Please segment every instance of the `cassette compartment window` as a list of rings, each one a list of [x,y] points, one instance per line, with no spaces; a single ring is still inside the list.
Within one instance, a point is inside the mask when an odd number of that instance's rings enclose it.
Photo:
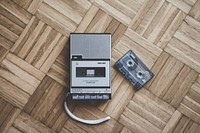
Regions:
[[[105,77],[105,67],[77,67],[76,70],[76,77]]]

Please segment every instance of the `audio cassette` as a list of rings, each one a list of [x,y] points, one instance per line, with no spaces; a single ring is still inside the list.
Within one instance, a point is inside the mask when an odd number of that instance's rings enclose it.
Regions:
[[[128,80],[132,83],[136,90],[138,90],[142,88],[154,75],[148,68],[136,55],[132,50],[129,50],[126,54],[115,63],[115,67],[122,73],[123,73]]]

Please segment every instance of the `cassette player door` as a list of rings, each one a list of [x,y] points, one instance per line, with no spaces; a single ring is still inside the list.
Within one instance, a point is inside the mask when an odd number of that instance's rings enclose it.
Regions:
[[[102,60],[97,61],[91,60],[73,60],[71,66],[72,64],[72,71],[71,75],[73,80],[72,79],[71,86],[74,87],[110,87],[110,81],[108,80],[110,76],[110,73],[108,69],[109,69],[110,61]]]

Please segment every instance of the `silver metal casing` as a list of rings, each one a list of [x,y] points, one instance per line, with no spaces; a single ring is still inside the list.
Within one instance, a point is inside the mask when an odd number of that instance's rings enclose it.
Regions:
[[[70,35],[70,94],[72,95],[72,99],[83,100],[97,99],[100,100],[106,100],[111,98],[111,34],[101,34],[93,33],[95,34],[79,33],[73,33],[71,34]]]

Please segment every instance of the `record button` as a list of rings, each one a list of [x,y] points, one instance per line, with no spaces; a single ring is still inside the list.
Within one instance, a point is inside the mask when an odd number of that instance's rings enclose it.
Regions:
[[[90,95],[85,95],[85,99],[90,99]]]
[[[78,99],[78,95],[74,95],[73,94],[72,99]]]
[[[79,94],[78,99],[84,99],[84,95],[80,95]]]
[[[91,99],[97,99],[97,96],[95,95],[91,95]]]
[[[103,99],[106,99],[104,100],[109,99],[109,95],[103,95]]]
[[[101,95],[97,95],[97,99],[102,99],[104,97]]]

